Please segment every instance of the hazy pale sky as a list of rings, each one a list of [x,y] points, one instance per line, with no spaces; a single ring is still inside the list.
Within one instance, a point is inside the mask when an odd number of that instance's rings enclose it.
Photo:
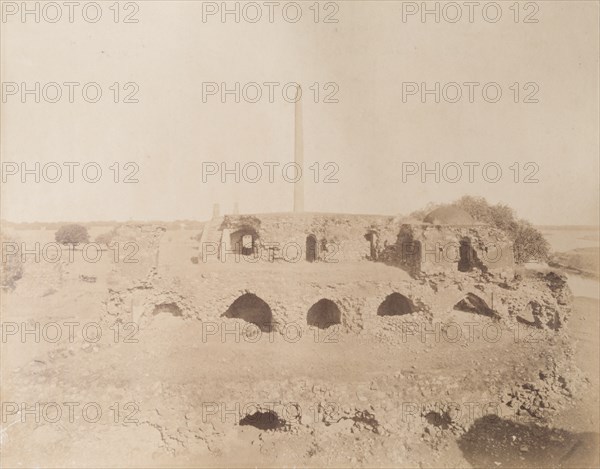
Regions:
[[[204,1],[141,1],[134,17],[139,23],[125,23],[113,19],[112,2],[101,2],[103,17],[96,23],[88,23],[77,10],[70,24],[66,6],[58,23],[21,21],[19,14],[6,17],[1,25],[3,101],[1,115],[1,144],[3,165],[2,218],[13,221],[208,219],[216,202],[228,213],[236,200],[242,213],[292,210],[293,186],[282,177],[281,167],[294,159],[294,104],[285,101],[278,85],[273,103],[268,102],[268,88],[262,85],[263,99],[257,103],[222,101],[219,96],[202,97],[203,83],[245,84],[251,82],[301,83],[303,90],[306,211],[406,214],[431,202],[448,202],[466,194],[485,196],[491,202],[509,204],[522,216],[538,224],[597,224],[599,209],[599,76],[598,2],[537,2],[536,23],[524,23],[524,9],[515,23],[512,2],[500,2],[503,17],[496,23],[487,22],[476,9],[473,23],[463,16],[457,23],[414,15],[403,21],[403,1],[337,2],[336,23],[323,23],[324,15],[335,11],[321,3],[320,22],[314,23],[312,2],[301,2],[303,17],[296,23],[286,22],[278,8],[271,24],[266,17],[256,23],[211,15],[203,22]],[[21,82],[33,89],[35,83],[97,82],[103,91],[99,103],[85,103],[80,86],[75,88],[74,103],[68,101],[68,87],[61,84],[62,98],[54,104],[27,94],[27,103],[21,103]],[[259,182],[227,180],[224,184],[218,175],[202,178],[203,163],[246,164],[253,161],[264,168]],[[420,93],[403,97],[403,83],[461,83],[462,99],[452,104],[456,88],[446,87],[446,100],[421,102]],[[63,177],[54,183],[29,176],[24,184],[9,162],[34,168],[37,161],[43,166],[54,161],[63,167]],[[447,167],[447,180],[436,182],[431,174],[423,184],[419,174],[402,178],[407,162],[434,168],[436,163]],[[135,88],[122,89],[125,83],[136,82],[138,103],[114,103],[111,85],[120,83],[119,102]],[[103,171],[97,184],[84,181],[80,167],[95,162]],[[483,85],[494,81],[503,92],[497,103],[486,102],[482,95]],[[121,181],[136,164],[138,183],[114,183],[116,161]],[[322,102],[334,88],[323,89],[327,82],[336,83],[338,104]],[[464,82],[478,82],[471,104]],[[78,162],[71,184],[65,162]],[[272,183],[265,162],[278,162]],[[310,86],[319,83],[319,102],[315,104]],[[479,162],[470,181],[466,162]],[[321,181],[336,167],[335,184]],[[463,167],[463,175],[454,182],[456,165]],[[318,184],[309,166],[320,168]],[[499,166],[503,173],[497,182],[492,182]],[[54,99],[54,90],[47,86],[48,100]],[[523,103],[533,93],[537,103]],[[56,177],[50,164],[46,177]],[[520,85],[516,104],[514,82]],[[486,181],[481,167],[489,165]],[[20,87],[12,94],[11,81]],[[258,1],[266,16],[267,5]]]

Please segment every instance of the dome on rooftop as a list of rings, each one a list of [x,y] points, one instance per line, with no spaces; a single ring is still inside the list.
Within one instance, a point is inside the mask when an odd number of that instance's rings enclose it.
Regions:
[[[442,207],[436,209],[431,212],[424,218],[424,222],[436,225],[472,225],[477,224],[473,218],[468,213],[461,209],[454,207]]]

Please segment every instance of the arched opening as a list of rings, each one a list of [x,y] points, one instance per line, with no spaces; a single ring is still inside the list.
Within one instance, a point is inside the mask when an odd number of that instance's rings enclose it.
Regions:
[[[412,313],[413,309],[411,301],[406,297],[398,293],[394,292],[386,297],[379,307],[377,311],[377,315],[382,316],[392,316],[399,315],[408,314]]]
[[[272,313],[271,309],[267,303],[256,295],[250,293],[246,293],[235,300],[223,315],[224,316],[230,318],[237,318],[242,319],[250,323],[257,325],[262,332],[270,332],[272,329]]]
[[[497,318],[498,316],[487,304],[483,299],[469,292],[465,297],[465,298],[458,302],[454,307],[455,310],[472,313],[479,314],[493,318]]]
[[[306,241],[306,260],[309,262],[315,262],[317,258],[317,240],[315,236],[311,234],[311,235],[307,236]]]
[[[322,299],[310,307],[307,316],[307,324],[310,326],[315,326],[321,329],[325,329],[333,325],[341,323],[341,312],[337,305],[332,301],[328,299]]]
[[[245,256],[252,256],[256,251],[256,244],[258,239],[258,235],[255,230],[249,227],[244,227],[230,234],[230,242],[232,251]]]
[[[369,231],[364,237],[369,243],[369,254],[368,259],[373,261],[377,260],[378,255],[377,250],[378,240],[378,236],[377,232],[373,231]]]
[[[470,238],[466,237],[460,241],[459,254],[460,256],[458,264],[458,270],[462,272],[467,272],[472,270],[475,265],[477,260],[477,256],[475,251],[472,246]]]
[[[166,314],[179,317],[182,316],[182,311],[176,303],[160,303],[162,304],[157,304],[153,310],[152,315],[156,316],[160,314]]]

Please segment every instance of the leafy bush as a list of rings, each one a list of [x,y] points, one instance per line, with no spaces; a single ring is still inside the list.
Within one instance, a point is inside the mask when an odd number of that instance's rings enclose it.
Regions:
[[[85,243],[89,242],[89,235],[87,230],[84,226],[76,224],[72,224],[68,225],[65,225],[59,228],[55,235],[55,240],[59,243],[65,245],[71,245],[75,246],[81,243]]]
[[[516,262],[520,263],[532,260],[547,261],[550,255],[550,245],[539,230],[534,227],[528,222],[523,220],[518,220],[514,236],[514,252]]]

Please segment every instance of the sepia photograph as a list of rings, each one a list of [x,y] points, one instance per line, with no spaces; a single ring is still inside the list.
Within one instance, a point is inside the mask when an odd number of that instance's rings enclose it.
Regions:
[[[95,0],[0,0],[0,469],[206,469],[210,468],[591,469],[600,467],[600,0],[403,1],[399,0]]]

